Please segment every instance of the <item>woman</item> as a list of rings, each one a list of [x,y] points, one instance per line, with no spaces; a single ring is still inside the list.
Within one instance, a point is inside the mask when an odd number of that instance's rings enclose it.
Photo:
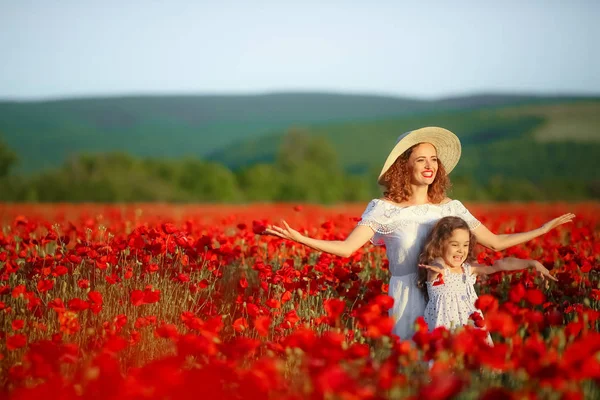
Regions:
[[[457,136],[448,130],[437,127],[425,127],[401,135],[385,162],[377,181],[384,187],[383,198],[371,200],[356,227],[343,241],[330,241],[314,239],[301,234],[282,221],[283,227],[269,226],[265,233],[292,240],[317,250],[344,257],[348,257],[370,240],[377,245],[385,244],[390,273],[389,293],[394,299],[394,305],[389,314],[395,321],[394,333],[404,340],[412,338],[415,318],[423,315],[426,303],[423,295],[417,286],[418,258],[427,235],[437,221],[446,216],[455,216],[464,218],[479,244],[497,251],[525,242],[544,234],[562,224],[572,221],[574,214],[566,214],[550,221],[535,230],[521,233],[495,235],[479,222],[460,202],[446,197],[446,191],[450,185],[448,175],[459,161],[461,150],[460,142]]]

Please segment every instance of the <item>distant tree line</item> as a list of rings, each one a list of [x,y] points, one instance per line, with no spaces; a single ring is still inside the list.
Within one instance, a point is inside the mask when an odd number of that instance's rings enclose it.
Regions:
[[[343,169],[335,149],[329,141],[300,130],[291,130],[285,135],[274,162],[257,164],[234,171],[221,164],[195,158],[173,159],[141,158],[119,152],[78,154],[65,161],[61,167],[47,170],[32,175],[10,174],[11,168],[19,161],[16,153],[0,140],[0,201],[13,202],[216,202],[234,203],[255,202],[304,202],[325,204],[364,201],[382,195],[376,181],[378,169],[359,174],[350,174]],[[550,180],[536,183],[513,177],[495,176],[482,183],[465,173],[452,175],[453,188],[450,195],[468,201],[514,201],[581,200],[600,198],[600,183],[565,180]]]

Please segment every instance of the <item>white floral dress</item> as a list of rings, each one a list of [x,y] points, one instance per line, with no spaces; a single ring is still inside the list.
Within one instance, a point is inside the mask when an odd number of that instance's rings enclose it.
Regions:
[[[374,199],[369,202],[358,224],[371,227],[375,233],[371,241],[374,245],[385,245],[387,257],[389,262],[390,279],[388,293],[394,300],[394,306],[388,313],[396,321],[392,332],[404,340],[411,339],[414,333],[414,323],[417,318],[424,315],[426,305],[424,295],[417,286],[418,259],[427,236],[435,223],[443,217],[448,216],[462,217],[473,231],[481,224],[465,207],[459,200],[452,200],[444,204],[430,204],[402,207],[380,199]]]
[[[462,268],[462,273],[453,273],[446,267],[440,280],[439,276],[434,282],[427,282],[427,291],[429,300],[425,309],[424,317],[430,331],[442,326],[452,330],[467,325],[475,326],[474,321],[470,318],[473,313],[477,313],[483,318],[482,312],[475,307],[475,303],[478,297],[474,288],[476,277],[472,272],[471,266],[467,263],[463,263]],[[486,340],[488,344],[493,345],[491,337],[488,332]]]
[[[474,286],[476,280],[476,276],[472,274],[471,266],[465,262],[462,266],[462,273],[452,273],[448,268],[444,268],[444,273],[432,282],[427,282],[427,292],[429,297],[424,316],[430,330],[443,326],[449,329],[453,329],[465,325],[469,324],[471,314],[480,312],[475,306],[475,302],[478,297],[475,291]]]

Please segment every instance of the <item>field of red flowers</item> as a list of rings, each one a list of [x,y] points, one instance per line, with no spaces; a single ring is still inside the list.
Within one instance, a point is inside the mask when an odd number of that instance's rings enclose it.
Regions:
[[[579,399],[600,397],[600,313],[600,204],[571,204],[469,205],[470,211],[495,233],[527,230],[565,212],[575,212],[576,220],[528,243],[497,253],[480,248],[479,261],[488,263],[504,255],[539,259],[560,281],[544,285],[530,272],[496,275],[478,284],[479,303],[495,345],[489,348],[478,330],[466,329],[454,334],[439,330],[429,333],[421,323],[412,341],[401,341],[390,334],[392,324],[386,313],[392,301],[386,294],[388,273],[383,249],[369,244],[349,258],[330,256],[269,236],[259,235],[265,224],[285,219],[294,227],[316,238],[342,239],[352,230],[366,205],[349,205],[330,208],[306,205],[199,206],[151,205],[0,205],[0,368],[1,396],[18,399],[120,398],[313,399],[445,399],[455,397],[469,399]]]

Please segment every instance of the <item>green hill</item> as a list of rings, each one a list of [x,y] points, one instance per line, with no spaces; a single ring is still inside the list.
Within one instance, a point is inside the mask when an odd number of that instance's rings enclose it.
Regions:
[[[486,183],[495,175],[540,182],[556,179],[584,181],[598,181],[600,177],[600,167],[597,162],[600,157],[600,99],[586,101],[571,101],[553,104],[535,104],[506,107],[485,108],[472,111],[442,112],[364,122],[329,124],[322,124],[305,128],[308,133],[326,137],[334,144],[346,169],[355,172],[379,172],[380,167],[399,134],[423,126],[442,126],[454,131],[460,138],[463,145],[463,158],[453,174]],[[210,158],[223,162],[235,169],[260,162],[272,162],[283,135],[279,133],[250,140],[212,154]]]
[[[59,165],[72,154],[80,152],[102,152],[119,150],[138,156],[169,157],[193,156],[226,161],[231,167],[271,157],[278,138],[292,126],[305,126],[314,128],[315,133],[331,136],[340,146],[345,163],[352,168],[362,169],[370,157],[380,157],[399,131],[422,125],[456,123],[457,131],[466,135],[475,129],[471,124],[474,117],[463,118],[461,112],[476,109],[486,109],[508,105],[555,104],[567,101],[582,101],[574,98],[492,95],[473,96],[433,101],[427,101],[381,96],[349,95],[313,93],[283,93],[262,95],[234,96],[156,96],[76,99],[32,102],[0,102],[0,136],[19,154],[20,162],[16,172],[34,172]],[[344,146],[345,136],[358,138],[360,146]],[[476,120],[476,126],[491,127],[490,123]],[[363,144],[365,133],[376,136]],[[514,121],[498,119],[501,123],[518,123]],[[491,134],[502,135],[503,129]]]

